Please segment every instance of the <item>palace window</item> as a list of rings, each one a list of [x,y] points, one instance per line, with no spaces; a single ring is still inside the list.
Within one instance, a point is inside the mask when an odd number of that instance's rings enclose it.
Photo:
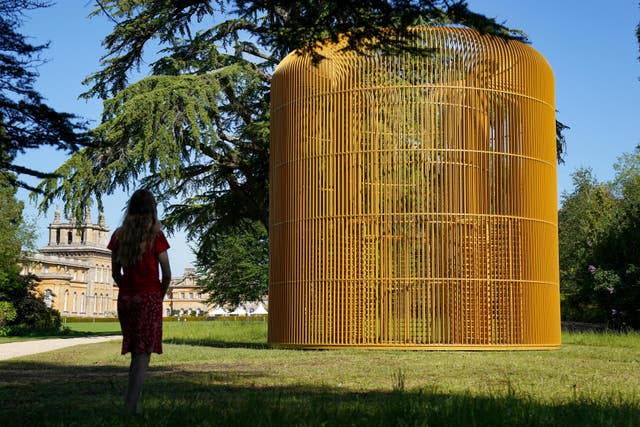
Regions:
[[[47,289],[44,294],[44,301],[47,307],[50,308],[52,307],[53,303],[53,292],[49,289]]]

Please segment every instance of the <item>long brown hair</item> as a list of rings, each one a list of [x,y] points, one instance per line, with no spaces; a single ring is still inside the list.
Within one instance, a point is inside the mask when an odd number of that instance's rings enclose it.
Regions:
[[[123,266],[130,266],[136,263],[142,256],[151,247],[160,228],[157,216],[156,202],[154,197],[151,192],[145,189],[140,189],[135,191],[128,202],[127,211],[120,229],[118,237],[119,242],[118,247],[117,260]]]

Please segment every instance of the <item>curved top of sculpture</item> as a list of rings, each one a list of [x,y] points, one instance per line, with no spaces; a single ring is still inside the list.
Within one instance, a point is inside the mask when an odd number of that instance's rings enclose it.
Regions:
[[[324,347],[352,346],[412,348],[556,348],[560,343],[554,85],[550,65],[531,46],[462,28],[418,27],[412,41],[421,53],[372,49],[365,55],[345,49],[346,41],[324,44],[318,52],[325,59],[316,64],[310,55],[289,54],[273,73],[271,101],[269,343],[281,345]]]
[[[457,88],[482,88],[496,93],[517,94],[554,106],[554,84],[552,70],[545,58],[532,47],[521,42],[483,34],[471,29],[455,27],[414,27],[416,35],[413,46],[424,50],[424,54],[413,56],[408,52],[393,54],[376,49],[364,55],[347,48],[346,38],[338,43],[327,42],[319,48],[318,53],[322,59],[315,65],[311,55],[292,52],[283,59],[274,72],[274,80],[284,75],[295,74],[305,81],[306,88],[311,91],[338,90],[359,90],[383,86],[387,87],[418,86],[422,85]],[[405,68],[408,61],[416,67],[416,72],[410,76],[403,76],[395,82],[389,79],[394,68]],[[360,69],[366,69],[366,76],[353,76]],[[375,75],[376,69],[384,72],[370,80],[366,77]]]

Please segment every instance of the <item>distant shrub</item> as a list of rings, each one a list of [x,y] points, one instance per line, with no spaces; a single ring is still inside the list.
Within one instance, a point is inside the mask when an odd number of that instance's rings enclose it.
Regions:
[[[17,311],[12,303],[8,301],[0,301],[0,328],[4,327],[10,322],[14,320],[17,316]]]
[[[88,316],[84,317],[76,316],[65,316],[62,318],[64,323],[82,323],[86,322],[101,323],[105,323],[118,322],[118,317],[94,317]]]
[[[39,330],[60,330],[62,323],[60,313],[56,310],[49,308],[42,299],[34,296],[21,299],[16,306],[18,312],[18,316],[16,320],[18,326],[22,328],[31,328]]]

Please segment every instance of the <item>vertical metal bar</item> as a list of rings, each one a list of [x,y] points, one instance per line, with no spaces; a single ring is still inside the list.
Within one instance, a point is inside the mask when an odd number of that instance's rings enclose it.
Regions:
[[[556,346],[560,342],[554,135],[553,76],[544,59],[527,45],[479,35],[472,30],[453,28],[418,28],[419,42],[432,49],[429,54],[417,57],[405,53],[394,57],[377,51],[371,58],[340,50],[346,41],[323,46],[324,62],[314,66],[308,56],[293,54],[284,59],[273,76],[270,169],[270,293],[269,342],[276,344],[320,345],[431,346]]]

